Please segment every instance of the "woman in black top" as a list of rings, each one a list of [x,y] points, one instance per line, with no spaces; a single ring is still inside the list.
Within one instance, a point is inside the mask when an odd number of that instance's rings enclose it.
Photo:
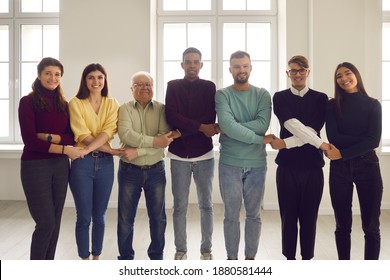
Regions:
[[[378,147],[381,137],[381,105],[376,99],[369,97],[364,87],[360,73],[352,63],[344,62],[337,66],[334,77],[335,85],[335,98],[329,101],[327,110],[326,129],[328,139],[331,144],[331,150],[326,153],[330,161],[330,173],[329,184],[331,200],[335,215],[336,225],[335,237],[339,259],[350,259],[352,216],[352,209],[353,185],[355,184],[359,200],[362,225],[365,236],[365,252],[364,259],[378,259],[380,251],[380,224],[379,220],[383,186],[378,158],[374,149]]]

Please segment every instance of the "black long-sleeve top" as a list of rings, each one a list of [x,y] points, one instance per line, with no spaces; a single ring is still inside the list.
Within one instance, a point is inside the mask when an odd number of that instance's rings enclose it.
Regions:
[[[358,92],[356,93],[342,93],[341,104],[342,111],[340,118],[336,113],[336,103],[334,99],[330,100],[327,108],[326,131],[329,142],[336,146],[340,150],[343,160],[351,159],[363,155],[372,150],[378,147],[381,138],[382,124],[382,114],[381,105],[379,101],[364,94]]]
[[[216,88],[213,82],[201,79],[191,82],[185,79],[178,79],[168,82],[165,103],[165,110],[167,122],[174,129],[178,129],[182,136],[171,143],[168,148],[169,152],[183,158],[193,158],[201,156],[213,149],[212,137],[206,137],[199,129],[201,124],[214,124],[216,119],[215,104],[215,99]]]

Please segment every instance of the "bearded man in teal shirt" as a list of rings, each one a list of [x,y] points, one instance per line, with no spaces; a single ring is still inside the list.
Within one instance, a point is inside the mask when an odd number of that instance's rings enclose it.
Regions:
[[[264,185],[267,166],[265,146],[263,142],[265,134],[269,126],[271,115],[271,98],[269,92],[263,88],[259,88],[249,84],[249,78],[252,68],[250,55],[242,51],[237,51],[230,56],[230,72],[234,80],[234,85],[218,90],[215,97],[216,105],[216,111],[220,128],[223,132],[220,136],[219,185],[224,207],[224,228],[225,246],[228,259],[238,259],[238,250],[240,239],[240,211],[243,200],[246,212],[245,223],[245,259],[254,260],[258,249],[261,228],[260,207],[264,192]]]

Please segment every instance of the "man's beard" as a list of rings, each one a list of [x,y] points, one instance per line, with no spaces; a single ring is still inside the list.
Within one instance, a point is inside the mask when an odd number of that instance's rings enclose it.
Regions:
[[[240,84],[244,84],[248,82],[249,76],[244,79],[242,80],[238,78],[236,78],[234,79],[235,83]]]

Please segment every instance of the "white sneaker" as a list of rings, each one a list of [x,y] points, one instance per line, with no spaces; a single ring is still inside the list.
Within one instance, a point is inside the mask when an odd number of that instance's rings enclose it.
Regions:
[[[213,260],[213,255],[210,253],[202,253],[200,257],[201,260]]]
[[[186,260],[187,258],[187,254],[185,252],[181,252],[179,251],[177,252],[176,252],[174,256],[174,260]]]

